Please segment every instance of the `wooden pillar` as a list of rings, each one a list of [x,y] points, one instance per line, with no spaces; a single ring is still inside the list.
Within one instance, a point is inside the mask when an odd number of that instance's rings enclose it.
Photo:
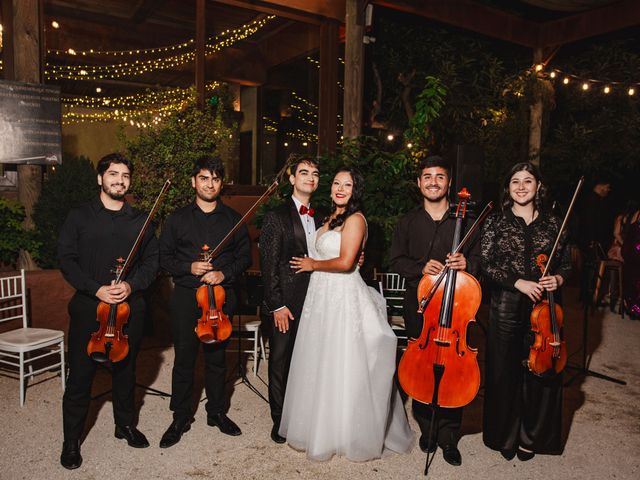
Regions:
[[[542,129],[543,107],[543,97],[540,88],[536,88],[532,105],[530,107],[530,121],[529,144],[529,160],[534,164],[538,166],[540,165],[540,154]],[[543,49],[539,47],[535,48],[533,57],[535,66],[543,62]],[[536,82],[542,82],[539,78]]]
[[[338,70],[338,25],[334,22],[326,20],[320,25],[320,62],[319,95],[318,132],[318,155],[335,152],[337,137]]]
[[[205,99],[205,63],[206,57],[205,53],[206,45],[206,11],[205,0],[196,0],[196,40],[195,63],[195,76],[196,98],[198,109],[204,109]]]
[[[3,46],[2,49],[2,78],[5,80],[14,80],[14,57],[13,34],[13,0],[1,0],[0,9],[0,20],[3,26],[2,39]]]
[[[344,112],[343,117],[344,125],[343,134],[345,138],[357,138],[361,133],[363,97],[364,63],[364,47],[363,43],[364,27],[364,0],[346,0],[346,8],[345,21],[346,27],[344,81]]]
[[[257,185],[261,179],[263,174],[262,167],[262,154],[264,146],[263,125],[263,88],[260,86],[255,87],[255,116],[253,128],[252,145],[251,185]]]
[[[18,81],[33,83],[41,83],[42,75],[42,42],[44,41],[42,20],[43,10],[42,0],[13,0],[13,36],[14,58],[14,78]],[[18,165],[18,200],[24,206],[26,215],[25,226],[31,230],[34,226],[32,216],[35,204],[41,192],[43,170],[40,165]],[[20,251],[19,267],[31,270],[38,268],[27,251]]]

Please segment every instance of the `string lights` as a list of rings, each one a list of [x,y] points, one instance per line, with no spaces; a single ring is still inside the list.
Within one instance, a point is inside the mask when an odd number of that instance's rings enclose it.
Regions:
[[[59,50],[49,50],[49,54],[58,55],[84,56],[121,55],[134,56],[154,54],[167,54],[155,58],[145,59],[137,58],[113,64],[101,65],[59,65],[48,63],[45,72],[47,80],[58,80],[62,79],[77,80],[92,80],[111,79],[135,76],[158,70],[172,69],[191,62],[195,60],[194,41],[190,40],[181,44],[160,48],[122,51],[77,51],[70,48],[65,51]],[[274,19],[274,14],[257,20],[255,20],[236,29],[227,30],[214,37],[210,37],[206,44],[206,54],[210,55],[230,46],[251,36],[261,29],[270,21]],[[187,51],[179,53],[182,49]]]
[[[76,97],[62,96],[62,101],[65,111],[62,115],[64,125],[68,125],[86,122],[93,123],[98,122],[119,121],[141,128],[146,128],[159,123],[174,113],[181,110],[194,101],[195,94],[193,89],[177,87],[161,91],[155,91],[139,94],[115,97],[100,97],[80,96]],[[209,82],[206,86],[207,92],[211,92],[221,85],[217,82]]]
[[[601,92],[606,95],[615,91],[624,92],[629,96],[634,96],[636,91],[640,86],[640,82],[635,82],[607,81],[591,78],[587,78],[572,74],[556,68],[546,71],[543,63],[532,66],[532,70],[539,76],[548,78],[552,80],[561,79],[561,83],[566,86],[573,84],[578,85],[583,92],[587,92],[593,90]]]

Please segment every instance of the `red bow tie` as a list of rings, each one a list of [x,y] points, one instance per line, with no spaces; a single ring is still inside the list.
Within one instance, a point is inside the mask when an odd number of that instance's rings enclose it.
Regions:
[[[304,215],[307,214],[312,217],[314,216],[315,210],[312,208],[308,208],[304,205],[301,205],[299,211],[300,215]]]

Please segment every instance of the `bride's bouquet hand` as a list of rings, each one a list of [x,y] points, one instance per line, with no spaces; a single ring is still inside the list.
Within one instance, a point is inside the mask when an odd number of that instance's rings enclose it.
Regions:
[[[293,257],[290,261],[291,268],[294,269],[296,274],[303,272],[310,272],[314,271],[313,265],[315,260],[309,257],[305,256],[306,257]]]

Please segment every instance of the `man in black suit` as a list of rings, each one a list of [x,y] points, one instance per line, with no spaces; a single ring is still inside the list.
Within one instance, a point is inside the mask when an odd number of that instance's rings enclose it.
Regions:
[[[313,249],[312,239],[321,220],[310,206],[310,197],[318,187],[319,179],[318,162],[310,157],[304,157],[297,160],[291,165],[289,179],[293,187],[293,194],[281,205],[268,213],[265,217],[260,236],[260,254],[264,288],[264,300],[262,311],[265,324],[272,324],[270,340],[269,375],[269,398],[273,427],[271,433],[272,440],[277,443],[283,443],[287,440],[278,434],[288,374],[297,330],[310,278],[310,273],[296,274],[291,268],[289,262],[293,256],[308,256]]]

